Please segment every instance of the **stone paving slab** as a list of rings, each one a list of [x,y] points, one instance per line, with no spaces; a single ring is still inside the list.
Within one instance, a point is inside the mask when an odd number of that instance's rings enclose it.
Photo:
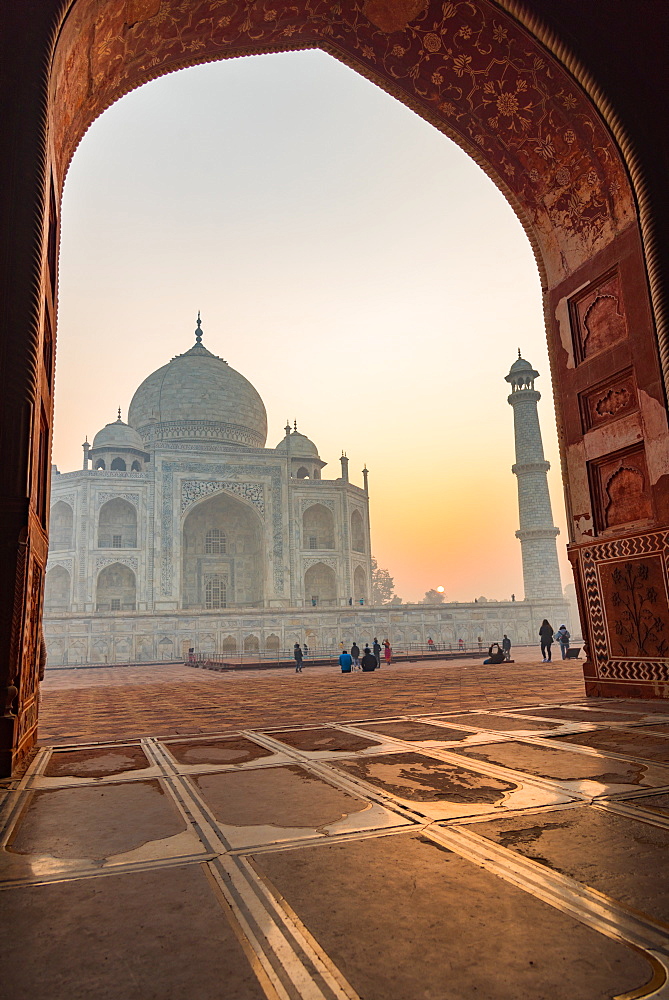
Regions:
[[[470,662],[399,666],[366,676],[316,668],[304,673],[213,675],[203,682],[178,668],[113,668],[105,681],[102,671],[63,671],[43,686],[42,747],[21,779],[6,783],[0,809],[0,916],[11,951],[3,956],[3,1000],[220,1000],[587,1000],[668,995],[669,983],[668,887],[664,861],[669,838],[669,769],[644,757],[648,712],[628,713],[628,725],[609,721],[616,707],[600,701],[601,714],[583,703],[580,665],[517,664],[491,670]],[[618,758],[609,741],[622,736],[628,761]],[[548,724],[532,721],[552,706],[561,709]],[[568,742],[583,735],[598,737],[587,747]],[[518,726],[505,724],[525,707]]]

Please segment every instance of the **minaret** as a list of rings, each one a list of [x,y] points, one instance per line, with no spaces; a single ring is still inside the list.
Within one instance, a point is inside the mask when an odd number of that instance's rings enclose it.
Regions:
[[[540,393],[534,389],[534,381],[539,375],[528,362],[521,358],[519,349],[518,356],[505,379],[513,389],[507,400],[514,410],[515,451],[516,461],[512,468],[518,483],[519,517],[520,529],[515,533],[521,544],[525,600],[563,599],[557,552],[556,537],[560,530],[554,526],[547,477],[550,464],[545,460],[537,409]]]

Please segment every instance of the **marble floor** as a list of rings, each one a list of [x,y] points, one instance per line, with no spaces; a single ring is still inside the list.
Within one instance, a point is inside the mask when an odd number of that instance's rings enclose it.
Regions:
[[[474,672],[466,683],[455,666],[432,665],[420,676],[404,664],[388,674],[315,677],[307,704],[300,677],[281,675],[265,709],[254,702],[273,689],[264,683],[199,679],[217,705],[226,697],[231,707],[217,733],[185,708],[178,733],[165,716],[158,732],[127,714],[122,725],[135,734],[96,739],[111,723],[79,710],[75,740],[55,734],[62,719],[45,686],[45,739],[23,775],[3,784],[0,817],[0,897],[2,994],[10,1000],[256,1000],[600,1000],[669,997],[669,703],[588,701],[570,687],[575,677],[550,675],[537,664],[533,685],[550,688],[550,697],[485,693]],[[151,689],[140,669],[135,683],[120,685],[54,679],[52,693],[101,692]],[[333,715],[333,707],[366,701],[372,692],[374,711]],[[321,686],[340,684],[337,702],[314,703]],[[146,712],[154,722],[161,706],[148,699]],[[253,725],[228,725],[245,713]]]

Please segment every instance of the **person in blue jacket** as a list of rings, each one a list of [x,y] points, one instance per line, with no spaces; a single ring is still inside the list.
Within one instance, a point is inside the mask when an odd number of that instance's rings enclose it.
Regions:
[[[350,673],[352,668],[353,659],[351,655],[344,649],[339,657],[339,662],[341,669],[341,673]]]

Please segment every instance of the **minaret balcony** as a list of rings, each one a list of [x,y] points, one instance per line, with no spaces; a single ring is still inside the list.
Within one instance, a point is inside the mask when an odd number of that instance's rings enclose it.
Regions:
[[[550,468],[550,462],[546,460],[537,462],[521,463],[515,463],[511,468],[512,474],[521,475],[527,473],[539,472],[544,473],[548,472]]]
[[[515,532],[516,537],[522,541],[532,539],[556,538],[560,533],[560,529],[556,527],[548,527],[544,528],[520,529]]]

